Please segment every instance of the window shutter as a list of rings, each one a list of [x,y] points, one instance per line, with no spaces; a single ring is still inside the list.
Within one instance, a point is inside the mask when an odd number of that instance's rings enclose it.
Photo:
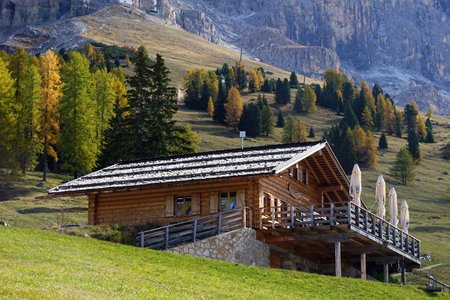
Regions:
[[[194,193],[192,196],[192,213],[193,215],[197,215],[200,214],[200,194],[198,193]]]
[[[218,193],[214,192],[211,192],[210,195],[210,213],[217,213],[218,211],[218,206],[219,208],[218,201]]]
[[[237,190],[237,207],[240,208],[245,206],[245,191],[244,189],[242,190]]]
[[[165,207],[166,217],[173,217],[174,215],[174,196],[172,195],[168,195],[167,197],[166,195],[166,200]]]

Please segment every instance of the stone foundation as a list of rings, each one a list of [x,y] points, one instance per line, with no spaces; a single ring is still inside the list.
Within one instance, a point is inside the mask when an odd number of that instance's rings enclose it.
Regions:
[[[203,240],[175,247],[167,250],[167,252],[217,260],[256,266],[269,267],[270,265],[269,259],[270,249],[268,245],[256,239],[256,234],[255,230],[248,228],[243,228],[230,232],[226,233]]]

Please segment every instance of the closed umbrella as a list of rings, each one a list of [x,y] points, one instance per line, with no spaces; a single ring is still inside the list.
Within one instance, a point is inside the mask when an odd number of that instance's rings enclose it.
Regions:
[[[392,187],[389,192],[388,196],[389,200],[389,213],[390,217],[389,222],[395,226],[396,228],[397,226],[399,221],[398,218],[398,212],[397,195],[395,190],[396,189]]]
[[[409,221],[409,208],[406,200],[403,200],[401,204],[401,222],[402,230],[408,233]]]
[[[352,202],[357,205],[361,207],[361,198],[360,200],[362,188],[361,179],[362,181],[361,171],[358,165],[359,164],[355,164],[352,171],[350,182],[349,193],[352,198]]]
[[[375,194],[375,198],[377,205],[377,210],[376,214],[379,218],[384,219],[385,213],[386,190],[386,186],[385,181],[382,175],[380,175],[377,180]]]

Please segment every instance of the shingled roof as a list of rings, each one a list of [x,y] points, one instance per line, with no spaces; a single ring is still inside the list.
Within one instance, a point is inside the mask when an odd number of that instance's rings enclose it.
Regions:
[[[85,193],[103,190],[110,190],[170,183],[227,178],[232,177],[261,175],[281,172],[284,168],[321,149],[325,146],[327,142],[316,142],[312,143],[290,144],[249,148],[207,152],[188,155],[171,156],[160,158],[118,163],[58,186],[48,191],[51,194],[76,193]]]

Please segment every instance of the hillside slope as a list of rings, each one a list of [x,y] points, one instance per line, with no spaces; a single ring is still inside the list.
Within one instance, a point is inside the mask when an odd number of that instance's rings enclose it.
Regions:
[[[239,298],[256,299],[273,299],[281,295],[288,299],[328,299],[332,290],[333,299],[348,299],[349,291],[356,299],[422,299],[428,296],[421,288],[414,286],[402,286],[371,282],[366,282],[356,279],[337,278],[303,273],[253,267],[220,262],[216,262],[115,244],[32,229],[2,228],[0,232],[0,264],[2,268],[0,275],[0,296],[38,299],[49,298],[77,299],[82,298],[111,299],[115,298],[202,299],[235,299]],[[439,298],[445,298],[445,294],[439,294]]]

